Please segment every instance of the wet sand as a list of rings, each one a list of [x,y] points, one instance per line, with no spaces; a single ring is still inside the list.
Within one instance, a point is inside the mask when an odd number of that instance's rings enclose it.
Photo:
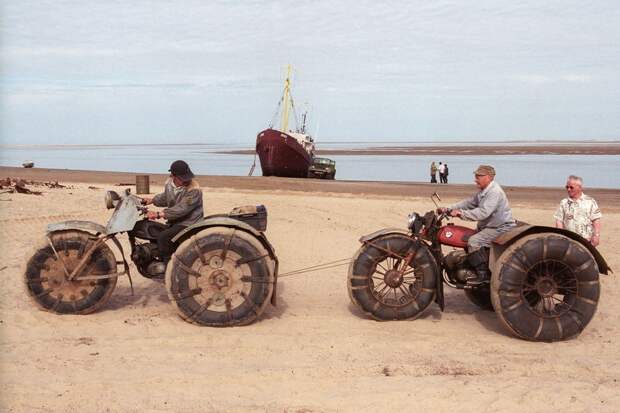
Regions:
[[[471,195],[476,185],[450,184],[446,185],[414,182],[401,182],[335,181],[293,178],[265,177],[209,176],[197,176],[199,183],[203,186],[211,188],[227,188],[240,190],[318,192],[379,197],[394,197],[411,196],[427,198],[435,192],[444,197],[464,198]],[[121,172],[86,171],[59,169],[0,167],[0,177],[19,177],[27,180],[92,183],[121,183],[135,185],[137,173]],[[519,187],[503,186],[512,203],[531,202],[557,202],[566,196],[564,188]],[[586,188],[585,192],[610,209],[620,209],[620,189]],[[149,174],[151,184],[163,184],[167,178],[168,174]]]

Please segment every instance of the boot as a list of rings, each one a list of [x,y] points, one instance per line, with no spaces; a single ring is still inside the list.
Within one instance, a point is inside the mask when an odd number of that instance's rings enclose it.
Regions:
[[[466,281],[468,286],[472,287],[476,287],[489,282],[490,281],[491,273],[488,266],[489,256],[489,248],[483,247],[468,254],[467,259],[468,263],[475,269],[475,277],[468,277]]]

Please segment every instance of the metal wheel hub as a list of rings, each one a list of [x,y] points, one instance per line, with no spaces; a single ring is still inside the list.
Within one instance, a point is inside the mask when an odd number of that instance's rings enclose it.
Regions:
[[[386,272],[384,277],[384,281],[388,286],[392,288],[396,288],[400,286],[402,284],[403,280],[403,276],[401,272],[393,269],[391,269]]]
[[[551,297],[558,293],[558,287],[556,281],[551,277],[542,277],[537,280],[535,287],[538,293],[542,297]]]
[[[231,280],[228,273],[222,270],[216,270],[210,275],[209,280],[211,285],[220,290],[229,287],[231,283]]]
[[[66,265],[66,270],[70,273],[77,265],[80,259],[76,250],[71,250],[66,254],[62,253],[61,257],[63,261],[62,263],[59,259],[51,258],[46,261],[41,274],[42,278],[47,279],[42,283],[47,288],[51,288],[50,296],[60,299],[64,298],[68,298],[73,301],[78,297],[86,296],[94,289],[96,282],[92,281],[68,280],[63,263]]]

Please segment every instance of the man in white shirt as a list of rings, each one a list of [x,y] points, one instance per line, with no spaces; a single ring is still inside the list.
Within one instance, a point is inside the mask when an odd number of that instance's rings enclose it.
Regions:
[[[568,196],[561,201],[559,206],[554,215],[556,228],[565,228],[578,234],[590,241],[593,246],[598,246],[600,242],[601,220],[602,214],[595,200],[591,197],[583,193],[583,185],[582,178],[571,174],[567,179],[566,188]]]

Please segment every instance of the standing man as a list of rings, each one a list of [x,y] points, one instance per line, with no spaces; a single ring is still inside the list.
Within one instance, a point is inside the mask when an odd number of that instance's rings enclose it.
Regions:
[[[158,247],[161,260],[165,264],[170,260],[173,250],[172,238],[185,228],[202,220],[204,216],[202,192],[198,183],[193,179],[194,175],[185,161],[177,160],[172,163],[169,170],[170,178],[165,182],[164,192],[156,195],[152,198],[145,197],[142,202],[146,205],[152,204],[156,206],[166,208],[162,211],[147,211],[147,217],[152,220],[162,218],[166,219],[168,228],[162,231],[157,238]]]
[[[478,222],[477,227],[478,232],[469,238],[467,246],[468,255],[467,259],[476,271],[476,276],[467,279],[467,285],[476,286],[489,282],[491,273],[488,267],[490,245],[493,240],[503,233],[512,229],[516,224],[511,212],[507,197],[500,185],[494,181],[495,169],[488,165],[481,165],[474,171],[476,184],[480,190],[470,198],[461,201],[450,207],[450,215],[465,220]],[[444,212],[448,209],[443,208]]]
[[[449,171],[447,163],[445,163],[444,166],[444,182],[442,182],[446,184],[448,183],[448,179]]]
[[[437,171],[438,169],[434,161],[432,161],[430,168],[430,176],[431,178],[430,183],[437,183]]]
[[[583,193],[583,183],[582,178],[571,174],[568,178],[565,186],[568,196],[561,201],[559,206],[554,215],[556,221],[554,225],[558,228],[565,228],[578,234],[589,241],[595,247],[600,244],[601,221],[602,214],[595,200],[591,197]]]
[[[445,166],[442,162],[439,162],[439,169],[438,167],[439,173],[440,183],[442,183],[444,182]]]

